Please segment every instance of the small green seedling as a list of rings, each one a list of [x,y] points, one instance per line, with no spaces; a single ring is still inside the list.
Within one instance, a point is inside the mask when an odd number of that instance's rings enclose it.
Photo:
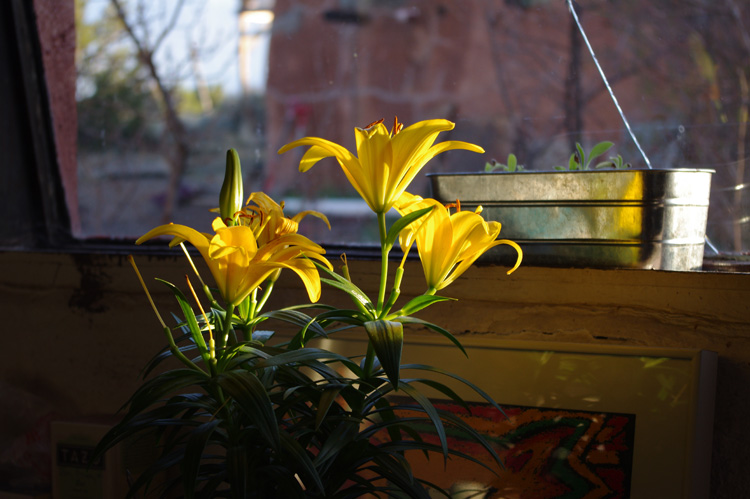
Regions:
[[[608,151],[614,144],[608,141],[604,141],[598,143],[592,147],[588,154],[579,143],[576,143],[576,150],[569,158],[568,166],[556,166],[555,170],[587,170],[591,169],[591,164],[592,160]],[[602,168],[614,166],[616,168],[625,168],[627,164],[622,162],[622,158],[618,155],[619,161],[615,158],[611,158],[607,161],[596,164],[594,168]]]
[[[497,171],[512,172],[517,172],[524,171],[524,165],[518,164],[516,155],[511,153],[508,157],[506,164],[499,163],[494,158],[485,164],[485,172],[493,172]]]
[[[631,167],[631,163],[625,163],[620,154],[615,157],[611,157],[606,161],[598,163],[594,168],[601,169],[605,168],[622,169],[626,169]]]

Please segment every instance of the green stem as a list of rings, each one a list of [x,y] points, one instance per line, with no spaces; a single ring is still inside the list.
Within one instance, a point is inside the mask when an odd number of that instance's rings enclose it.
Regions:
[[[379,314],[379,318],[384,318],[389,312],[394,305],[398,298],[400,294],[400,286],[403,276],[404,271],[403,267],[398,267],[395,272],[394,281],[389,299],[381,313]]]
[[[203,290],[210,303],[213,308],[220,308],[218,303],[216,299],[213,296],[211,292],[209,287],[207,285],[203,284]]]
[[[374,362],[375,353],[374,348],[371,341],[369,341],[364,365],[364,371],[365,379],[371,378],[372,374],[372,370]]]
[[[385,310],[387,311],[380,317],[386,320],[392,320],[396,318],[404,315],[404,309],[402,308],[395,312],[390,314],[388,313],[389,309]],[[430,296],[435,295],[437,290],[433,287],[431,287],[422,295],[426,296]]]
[[[164,329],[170,348],[171,353],[189,368],[196,370],[207,376],[209,375],[198,366],[186,357],[180,350],[175,343],[171,331],[169,327],[165,327]]]
[[[223,349],[228,343],[229,338],[229,334],[233,328],[231,326],[232,322],[232,316],[234,312],[235,305],[229,304],[226,310],[225,315],[223,327],[220,339],[220,347]]]
[[[248,342],[252,340],[252,334],[254,330],[254,326],[249,326],[246,324],[240,324],[242,325],[238,325],[238,327],[242,333],[242,337],[244,342]]]
[[[268,280],[266,284],[265,290],[260,300],[258,301],[256,309],[256,314],[260,312],[263,307],[270,296],[272,291],[275,284],[275,281]],[[252,317],[255,318],[255,316]]]
[[[389,249],[386,244],[387,231],[386,224],[385,213],[381,212],[377,212],[380,236],[381,252],[381,269],[380,282],[377,306],[376,310],[379,316],[383,308],[387,281],[388,269],[388,259]]]
[[[211,354],[209,365],[210,374],[213,379],[218,375],[217,368],[217,360],[215,356],[215,343],[213,338],[209,338],[209,346]]]
[[[257,298],[257,293],[258,289],[257,287],[251,292],[250,299],[250,305],[247,319],[250,320],[254,319],[257,313],[257,304],[258,306]]]

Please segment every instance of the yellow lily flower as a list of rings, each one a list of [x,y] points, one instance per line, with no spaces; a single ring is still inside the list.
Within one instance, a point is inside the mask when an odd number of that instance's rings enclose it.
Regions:
[[[279,269],[288,268],[293,270],[302,280],[313,303],[319,299],[321,291],[319,274],[311,258],[321,261],[331,268],[330,264],[322,255],[326,252],[323,248],[303,236],[296,234],[284,234],[260,247],[251,227],[241,225],[229,227],[217,216],[212,225],[215,235],[205,234],[184,225],[169,224],[156,227],[138,239],[135,244],[140,244],[149,239],[164,235],[175,236],[169,246],[173,246],[186,240],[196,247],[207,264],[223,298],[230,307],[238,305],[273,272]]]
[[[305,216],[309,215],[317,217],[324,221],[330,230],[331,226],[326,216],[320,212],[309,210],[301,212],[290,218],[286,217],[283,212],[284,206],[275,202],[271,197],[262,192],[254,192],[249,197],[239,219],[241,225],[246,225],[252,228],[260,247],[285,234],[298,233],[299,223]]]
[[[518,268],[522,260],[522,250],[515,242],[508,240],[497,240],[502,225],[497,222],[486,222],[479,214],[481,207],[475,212],[459,211],[451,214],[448,207],[444,207],[435,199],[425,199],[405,192],[393,206],[402,215],[430,206],[437,207],[431,212],[408,226],[399,239],[405,253],[415,239],[429,289],[439,290],[449,285],[464,272],[487,250],[497,245],[506,244],[515,248],[518,254],[516,264],[508,271],[508,275]]]
[[[301,212],[291,218],[285,216],[283,210],[283,201],[279,205],[269,196],[262,192],[253,192],[248,199],[238,218],[240,224],[251,227],[256,238],[258,245],[262,247],[284,235],[298,233],[300,219],[308,215],[316,216],[324,221],[330,230],[330,224],[326,216],[319,212],[310,210]],[[279,269],[267,277],[269,282],[276,282],[282,269]],[[320,259],[332,270],[332,265],[322,256]]]
[[[448,120],[440,119],[420,121],[402,130],[402,124],[396,119],[390,133],[381,120],[363,128],[355,128],[357,156],[342,146],[322,138],[314,137],[306,137],[292,142],[279,149],[279,155],[297,146],[311,146],[300,161],[299,170],[303,172],[308,170],[322,159],[335,156],[347,178],[373,211],[377,213],[386,213],[428,161],[438,154],[453,149],[460,149],[483,153],[483,149],[477,145],[460,141],[448,141],[436,144],[434,142],[440,132],[454,129],[454,124]]]

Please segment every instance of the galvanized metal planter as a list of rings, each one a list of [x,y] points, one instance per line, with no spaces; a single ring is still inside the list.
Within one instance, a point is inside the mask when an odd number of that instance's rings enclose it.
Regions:
[[[524,265],[608,268],[637,268],[671,270],[700,270],[702,263],[712,170],[664,169],[645,170],[629,169],[625,170],[559,171],[548,172],[429,174],[434,198],[444,202],[461,201],[462,209],[472,209],[482,204],[484,219],[502,222],[501,237],[519,242],[524,252]],[[510,265],[515,258],[515,251],[501,245],[487,253],[483,260]]]

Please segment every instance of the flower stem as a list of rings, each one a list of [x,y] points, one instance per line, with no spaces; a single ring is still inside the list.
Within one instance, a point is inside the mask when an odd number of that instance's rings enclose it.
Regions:
[[[167,338],[170,348],[171,353],[179,360],[188,367],[201,373],[207,376],[209,375],[197,365],[187,358],[180,350],[177,346],[172,335],[172,331],[169,327],[165,326],[163,329]]]
[[[365,379],[371,378],[374,361],[375,352],[371,341],[368,341],[368,346],[363,369],[364,371],[364,375]]]
[[[256,314],[260,313],[263,307],[270,296],[274,286],[275,281],[269,280],[266,284],[265,290],[261,298],[257,303]]]
[[[385,214],[384,212],[377,212],[380,236],[381,252],[381,269],[380,282],[377,306],[376,310],[379,316],[384,307],[385,295],[388,272],[388,256],[390,248],[387,247],[386,242],[387,232]]]
[[[257,287],[250,293],[250,306],[248,315],[247,319],[251,320],[254,319],[257,313],[257,304],[258,306],[257,297],[257,293],[258,289]]]
[[[220,339],[220,347],[223,348],[228,344],[229,336],[232,329],[231,325],[232,323],[232,316],[234,312],[235,305],[229,304],[226,309],[222,332]]]
[[[400,285],[403,277],[404,271],[403,267],[398,267],[395,272],[394,281],[389,299],[381,313],[379,314],[379,318],[384,318],[389,312],[394,305],[398,298],[400,294]]]

